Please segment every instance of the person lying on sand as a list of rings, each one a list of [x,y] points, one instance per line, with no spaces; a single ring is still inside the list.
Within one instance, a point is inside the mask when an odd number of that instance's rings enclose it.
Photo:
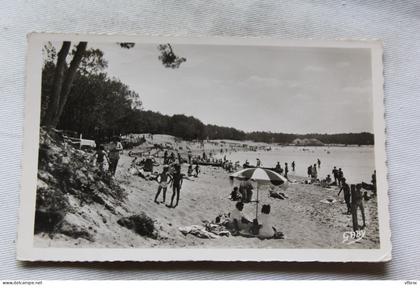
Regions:
[[[155,203],[159,203],[157,200],[162,190],[163,190],[163,198],[162,203],[165,203],[166,197],[166,193],[168,184],[172,181],[172,177],[168,174],[169,167],[166,165],[164,165],[163,170],[158,176],[156,180],[157,180],[159,184],[158,188],[154,201]]]

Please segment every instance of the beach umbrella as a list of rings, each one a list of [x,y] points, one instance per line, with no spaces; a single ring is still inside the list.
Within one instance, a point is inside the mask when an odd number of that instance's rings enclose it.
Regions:
[[[259,185],[262,184],[270,183],[276,186],[279,186],[283,188],[286,188],[288,184],[288,179],[283,176],[271,170],[258,167],[256,168],[247,168],[239,171],[228,176],[232,179],[245,180],[249,180],[257,182],[257,188],[256,211],[256,217],[258,217],[259,191]]]

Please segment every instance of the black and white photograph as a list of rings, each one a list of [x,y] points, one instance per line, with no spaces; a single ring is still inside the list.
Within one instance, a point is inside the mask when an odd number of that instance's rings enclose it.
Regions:
[[[24,260],[177,260],[385,261],[390,259],[390,246],[383,111],[382,44],[378,41],[290,41],[230,38],[206,39],[92,35],[32,34],[29,38],[27,72],[24,155],[18,257]]]

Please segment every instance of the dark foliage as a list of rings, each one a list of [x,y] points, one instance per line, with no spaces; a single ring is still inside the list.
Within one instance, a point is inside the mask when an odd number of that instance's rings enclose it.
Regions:
[[[142,212],[138,215],[134,215],[127,217],[122,218],[117,221],[119,225],[127,228],[133,231],[142,236],[149,237],[155,239],[157,238],[157,232],[155,228],[154,221],[143,212]]]

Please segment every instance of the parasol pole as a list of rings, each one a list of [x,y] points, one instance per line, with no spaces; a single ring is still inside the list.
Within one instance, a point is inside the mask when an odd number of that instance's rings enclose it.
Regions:
[[[258,219],[258,213],[259,197],[259,184],[257,181],[257,191],[256,206],[256,219]]]

